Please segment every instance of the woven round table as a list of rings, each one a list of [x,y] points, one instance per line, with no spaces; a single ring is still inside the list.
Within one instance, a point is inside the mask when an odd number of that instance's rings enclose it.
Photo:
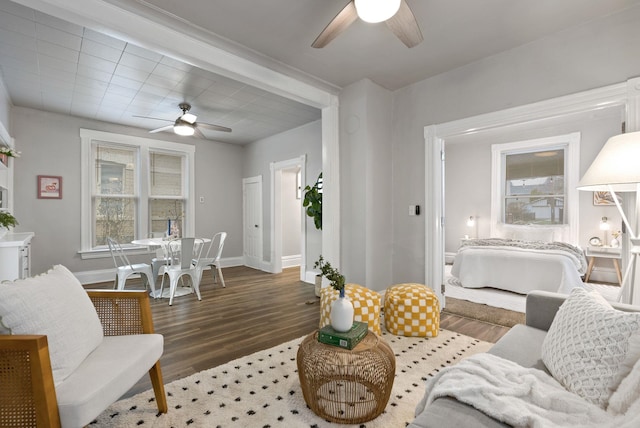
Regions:
[[[395,375],[395,358],[390,346],[370,330],[366,337],[352,350],[329,345],[318,342],[316,331],[305,338],[298,349],[297,356],[298,372],[304,398],[308,406],[319,416],[329,421],[346,424],[355,424],[372,420],[383,412],[390,396]]]

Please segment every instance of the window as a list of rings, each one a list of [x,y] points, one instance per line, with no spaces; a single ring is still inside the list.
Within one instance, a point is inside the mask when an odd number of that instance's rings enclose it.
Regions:
[[[548,240],[553,239],[574,242],[573,238],[577,237],[578,201],[577,189],[580,133],[511,143],[493,145],[492,180],[492,236],[510,238],[521,238],[525,227],[534,232],[526,235],[528,239]]]
[[[192,235],[194,231],[194,207],[193,170],[195,147],[189,145],[81,129],[82,149],[82,258],[98,256],[107,251],[106,238],[111,237],[125,245],[136,239],[152,236],[162,236],[169,230],[169,222],[178,227],[182,235]]]
[[[504,200],[502,208],[502,214],[503,222],[507,224],[532,224],[547,225],[566,224],[566,216],[564,215],[565,187],[564,171],[565,151],[563,147],[558,149],[521,153],[505,154],[505,165]]]

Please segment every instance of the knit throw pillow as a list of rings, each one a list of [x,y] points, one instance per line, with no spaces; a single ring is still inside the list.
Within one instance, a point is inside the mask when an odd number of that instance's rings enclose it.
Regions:
[[[580,288],[574,288],[570,295],[560,308],[542,345],[542,360],[553,377],[567,389],[577,394],[586,400],[606,409],[610,395],[616,388],[628,370],[625,365],[630,357],[637,359],[637,355],[633,357],[629,355],[630,345],[640,334],[640,313],[628,313],[614,309],[602,296],[595,292],[590,293]]]
[[[41,334],[47,336],[54,383],[58,385],[75,370],[90,353],[103,341],[103,329],[95,309],[82,285],[68,269],[61,265],[56,265],[45,274],[9,283],[0,284],[0,323],[14,335],[28,335]]]

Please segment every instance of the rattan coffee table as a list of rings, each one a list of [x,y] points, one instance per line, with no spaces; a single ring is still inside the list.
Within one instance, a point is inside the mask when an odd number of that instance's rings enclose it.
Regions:
[[[395,358],[393,352],[387,343],[370,330],[366,336],[352,351],[318,342],[317,331],[304,338],[297,353],[298,372],[304,398],[308,406],[319,416],[330,421],[345,424],[355,424],[372,420],[383,412],[390,396],[395,375]]]

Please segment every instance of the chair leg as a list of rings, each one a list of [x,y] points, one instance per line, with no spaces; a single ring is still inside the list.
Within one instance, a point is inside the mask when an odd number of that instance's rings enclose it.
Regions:
[[[177,283],[180,278],[181,277],[175,277],[171,275],[169,275],[170,279],[170,291],[169,302],[169,306],[172,306],[173,301],[176,289],[177,289]]]
[[[167,413],[168,408],[164,386],[162,376],[160,365],[160,361],[157,361],[155,365],[149,370],[150,377],[154,391],[155,398],[157,403],[158,409],[160,413]]]
[[[220,266],[217,266],[218,275],[220,278],[223,288],[227,288],[226,287],[224,280],[224,279],[221,268]]]
[[[201,301],[201,296],[199,286],[199,277],[202,275],[197,271],[196,270],[195,274],[190,274],[192,285],[198,300]]]

